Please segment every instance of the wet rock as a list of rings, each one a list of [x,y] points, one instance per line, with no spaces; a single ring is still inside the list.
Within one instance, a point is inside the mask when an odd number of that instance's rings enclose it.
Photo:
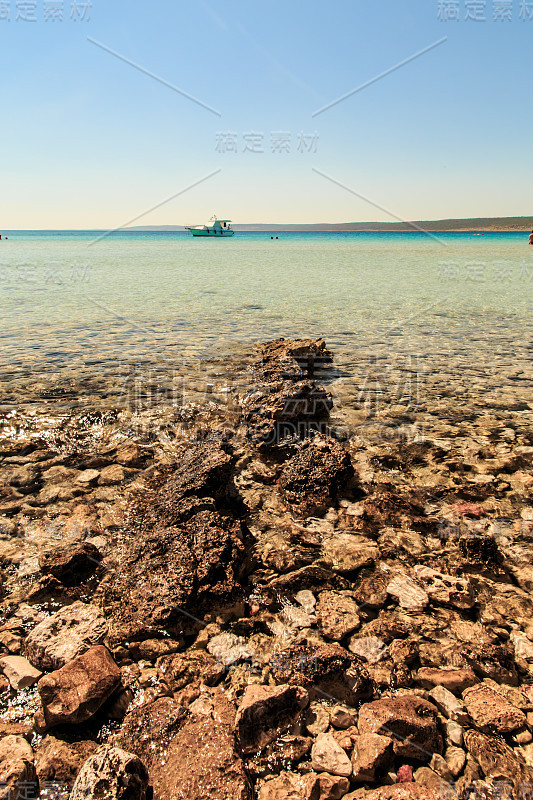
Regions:
[[[75,586],[88,578],[101,566],[102,556],[97,547],[87,541],[79,544],[58,547],[41,554],[39,558],[39,564],[43,573],[52,575],[66,586]]]
[[[128,714],[114,743],[139,757],[148,770],[155,800],[251,800],[251,792],[241,759],[235,752],[232,726],[226,722],[226,712],[224,708],[219,713],[216,706],[212,715],[189,715],[173,698],[161,698]]]
[[[382,639],[373,636],[367,637],[360,637],[355,636],[350,639],[349,648],[350,651],[365,661],[372,664],[377,663],[387,655],[388,648]]]
[[[103,641],[107,632],[107,623],[96,606],[79,602],[75,602],[42,621],[31,631],[25,641],[25,651],[30,663],[42,670],[48,670],[59,669],[73,659],[85,652],[92,646]]]
[[[453,778],[457,778],[463,770],[466,762],[466,754],[462,748],[453,746],[447,748],[445,754],[445,758],[447,766]]]
[[[321,733],[325,733],[328,729],[330,724],[330,713],[327,707],[319,702],[315,701],[310,704],[305,716],[305,723],[306,729],[311,736],[316,736]]]
[[[518,791],[524,783],[530,783],[533,777],[533,771],[523,763],[515,752],[502,740],[490,737],[477,731],[465,731],[465,744],[468,751],[479,765],[484,775],[495,781],[510,781]]]
[[[9,800],[20,795],[21,788],[29,792],[29,796],[36,796],[38,792],[38,787],[35,770],[33,751],[27,740],[20,736],[10,735],[0,738],[0,800]]]
[[[304,785],[304,800],[340,800],[346,793],[349,789],[350,785],[349,780],[345,777],[341,777],[324,773],[318,774],[310,773],[304,777],[303,781]]]
[[[425,566],[417,566],[415,569],[415,575],[417,579],[422,585],[428,595],[431,602],[440,604],[463,610],[468,610],[472,608],[474,604],[474,600],[469,582],[465,579],[463,579],[444,574]]]
[[[517,668],[514,659],[514,650],[509,643],[500,645],[470,642],[461,649],[462,656],[479,677],[492,679],[497,682],[516,686],[518,682]]]
[[[70,800],[99,800],[103,797],[107,800],[127,800],[131,798],[138,800],[145,800],[148,786],[148,772],[139,758],[119,748],[103,745],[97,752],[86,761],[77,777],[70,796]]]
[[[126,473],[123,467],[117,463],[112,465],[108,466],[101,470],[98,480],[98,484],[102,486],[116,485],[122,483],[126,477]]]
[[[168,638],[163,639],[148,639],[141,642],[132,642],[129,647],[129,651],[136,660],[146,660],[153,661],[165,655],[173,654],[184,648],[183,641],[178,641]]]
[[[269,780],[263,784],[259,792],[259,800],[304,800],[304,782],[301,776],[288,772],[283,772],[278,776]]]
[[[318,735],[312,747],[311,754],[312,766],[315,771],[329,773],[333,775],[349,777],[352,771],[352,765],[350,759],[347,754],[337,743],[332,735],[326,733]]]
[[[270,687],[253,685],[247,687],[242,701],[237,712],[235,726],[241,749],[243,753],[251,753],[262,749],[291,727],[307,704],[308,700],[307,692],[300,687],[292,687],[284,685],[276,687]]]
[[[107,649],[102,646],[95,646],[60,669],[41,678],[37,685],[42,704],[43,717],[36,720],[38,727],[51,727],[61,724],[77,724],[90,718],[112,694],[120,680],[120,672]]]
[[[332,352],[328,351],[324,340],[320,338],[316,339],[303,339],[293,340],[281,338],[264,343],[260,346],[258,357],[254,365],[254,374],[259,375],[264,381],[293,380],[300,380],[306,377],[312,377],[315,370],[330,364],[333,360]]]
[[[405,575],[397,575],[387,586],[387,593],[398,600],[400,607],[406,611],[412,613],[421,613],[430,601],[427,593],[417,582]]]
[[[421,785],[425,788],[435,792],[441,800],[457,800],[457,795],[453,787],[444,779],[432,769],[428,767],[420,767],[414,774],[415,782]]]
[[[398,769],[396,779],[396,783],[409,783],[414,780],[413,775],[413,770],[412,765],[404,764]]]
[[[252,650],[248,647],[244,638],[229,632],[223,632],[212,638],[207,645],[208,652],[221,664],[225,667],[227,667],[240,661],[249,659],[253,655]]]
[[[324,591],[319,594],[316,609],[317,621],[322,634],[326,638],[336,641],[340,640],[357,629],[360,625],[360,620],[358,614],[358,605],[352,598],[333,591]]]
[[[352,655],[338,644],[316,646],[308,645],[298,645],[277,653],[271,662],[271,671],[275,682],[302,686],[308,690],[311,699],[328,699],[354,706],[361,700],[372,696],[373,688],[370,677],[366,669],[360,665]]]
[[[349,454],[339,443],[317,436],[310,440],[304,441],[296,455],[285,463],[278,483],[281,496],[298,515],[322,514],[332,503],[337,495],[354,475],[354,471]]]
[[[157,660],[157,666],[159,671],[173,691],[178,691],[197,679],[208,686],[214,686],[226,672],[225,665],[202,650],[190,650],[182,654],[164,656]]]
[[[367,734],[356,737],[352,754],[353,780],[360,782],[373,782],[378,772],[387,770],[392,764],[394,757],[394,742],[392,738],[385,736],[374,734]]]
[[[160,526],[141,530],[125,550],[115,572],[110,574],[103,589],[104,597],[111,610],[110,640],[113,645],[135,638],[151,638],[161,627],[175,636],[201,625],[203,614],[214,608],[218,611],[243,596],[240,574],[244,558],[241,524],[212,510],[204,510],[197,513],[181,525],[165,527],[170,517],[163,516]],[[145,575],[150,575],[150,581],[145,580]]]
[[[269,777],[273,774],[286,770],[294,770],[300,762],[310,754],[313,741],[310,737],[284,735],[266,747],[261,754],[248,761],[247,770],[252,777]]]
[[[445,717],[462,725],[466,725],[470,722],[464,706],[452,693],[442,686],[436,686],[429,693],[428,699],[432,700]]]
[[[402,783],[394,786],[385,786],[365,792],[357,793],[353,793],[353,800],[443,800],[440,790],[414,783]],[[352,800],[352,795],[347,795],[344,800]]]
[[[357,713],[356,711],[345,706],[337,705],[330,709],[329,713],[331,725],[338,730],[345,730],[356,725],[357,721]]]
[[[433,753],[442,753],[443,745],[437,723],[437,711],[432,704],[414,695],[405,695],[395,698],[379,700],[362,706],[359,713],[358,726],[361,735],[377,734],[393,738],[395,754],[402,757],[411,758],[418,761],[429,761]]]
[[[379,556],[379,550],[372,541],[361,536],[344,533],[335,533],[334,535],[325,539],[323,545],[323,562],[328,565],[334,570],[341,573],[351,573],[375,562]]]
[[[416,682],[420,684],[423,688],[430,689],[436,686],[442,686],[451,692],[460,695],[467,688],[476,684],[479,680],[471,669],[460,669],[449,667],[439,669],[427,667],[423,667],[417,671],[415,676]]]
[[[480,684],[467,689],[463,693],[463,697],[466,708],[476,728],[485,733],[496,734],[508,734],[526,727],[527,723],[525,714],[509,702],[500,694],[484,684]]]
[[[42,672],[36,669],[28,662],[26,658],[19,656],[4,656],[0,658],[0,669],[9,681],[11,687],[17,691],[34,685],[38,681],[42,674]]]

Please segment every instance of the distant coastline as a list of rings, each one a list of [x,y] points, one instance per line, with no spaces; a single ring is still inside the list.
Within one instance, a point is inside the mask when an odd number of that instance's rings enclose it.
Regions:
[[[507,217],[485,218],[451,219],[423,221],[385,223],[381,222],[316,223],[312,224],[273,224],[256,223],[244,224],[233,224],[235,231],[250,232],[257,231],[344,232],[358,231],[363,232],[416,232],[419,228],[427,231],[442,232],[491,232],[530,231],[533,227],[533,216],[531,217]],[[123,230],[152,232],[163,231],[183,231],[184,225],[169,225],[167,226],[138,226],[126,228]]]

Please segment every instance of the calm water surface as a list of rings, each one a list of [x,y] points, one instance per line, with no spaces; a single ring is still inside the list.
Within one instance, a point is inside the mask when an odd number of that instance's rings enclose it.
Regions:
[[[0,360],[1,383],[12,392],[40,381],[112,376],[126,364],[184,365],[231,356],[252,342],[279,336],[323,336],[337,355],[339,366],[352,373],[356,366],[383,358],[405,367],[416,358],[428,375],[468,374],[481,382],[490,374],[494,385],[520,374],[530,377],[532,348],[533,248],[527,246],[527,234],[451,234],[279,233],[273,241],[268,233],[241,233],[227,239],[194,239],[186,233],[115,233],[102,239],[92,232],[8,232],[9,240],[0,242],[0,298],[2,313]]]

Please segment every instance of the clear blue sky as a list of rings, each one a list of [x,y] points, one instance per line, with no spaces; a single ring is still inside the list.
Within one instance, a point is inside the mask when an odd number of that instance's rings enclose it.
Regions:
[[[390,220],[394,218],[355,195],[362,195],[398,217],[412,219],[533,214],[531,140],[533,125],[533,1],[524,20],[522,0],[512,0],[512,20],[493,21],[497,0],[485,0],[485,21],[465,21],[468,0],[444,4],[459,7],[460,20],[439,21],[439,0],[342,0],[328,4],[301,0],[214,3],[209,0],[92,0],[89,21],[70,19],[72,0],[64,0],[64,21],[43,21],[53,5],[49,0],[35,0],[37,22],[17,21],[17,0],[0,1],[1,129],[0,229],[109,227],[121,225],[215,171],[219,173],[142,218],[135,224],[180,224],[204,222],[213,212],[240,222],[276,222]],[[312,113],[445,37],[446,41],[315,117]],[[89,41],[89,37],[222,113],[218,116]],[[263,154],[244,150],[249,132],[262,134]],[[280,152],[272,152],[272,133],[287,133]],[[349,188],[354,195],[313,171],[313,167]],[[226,150],[232,141],[238,152]]]

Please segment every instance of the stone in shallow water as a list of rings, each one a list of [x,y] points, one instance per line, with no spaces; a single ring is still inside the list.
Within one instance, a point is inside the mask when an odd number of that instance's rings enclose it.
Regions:
[[[525,714],[509,702],[500,694],[484,684],[479,684],[463,691],[463,697],[466,708],[476,727],[484,733],[499,734],[508,734],[526,727],[527,723]]]
[[[308,702],[308,693],[300,687],[293,687],[282,685],[277,687],[255,686],[248,686],[246,690],[236,716],[235,725],[241,748],[243,753],[251,753],[262,749],[273,741],[283,732],[290,728]]]
[[[278,483],[281,495],[296,513],[306,515],[322,513],[332,503],[338,492],[343,489],[354,474],[354,470],[348,453],[339,443],[318,436],[304,442],[296,455],[285,463]]]
[[[397,599],[401,608],[408,612],[415,613],[422,612],[429,602],[429,598],[427,593],[419,584],[409,577],[405,575],[398,575],[386,586],[388,594]]]
[[[437,723],[437,710],[432,704],[414,695],[404,695],[396,698],[385,699],[365,704],[360,708],[358,726],[361,735],[377,734],[393,738],[395,755],[424,762],[429,761],[434,752],[441,754],[443,745]]]
[[[345,636],[357,629],[360,625],[360,620],[358,614],[358,605],[353,598],[331,591],[324,591],[319,594],[316,610],[318,624],[322,634],[326,638],[339,642]]]
[[[375,636],[358,638],[354,636],[350,639],[349,650],[353,653],[369,663],[377,663],[387,655],[388,649],[387,645],[379,638]]]

